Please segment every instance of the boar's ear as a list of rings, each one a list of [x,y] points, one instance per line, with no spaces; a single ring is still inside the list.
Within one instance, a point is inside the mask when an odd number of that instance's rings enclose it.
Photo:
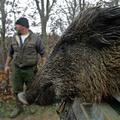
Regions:
[[[104,46],[119,42],[120,38],[120,7],[115,6],[117,7],[103,8],[104,9],[100,8],[99,10],[97,9],[92,13],[91,11],[90,15],[92,16],[91,19],[88,17],[90,20],[89,22],[89,19],[87,24],[89,27],[89,31],[91,35],[89,35],[89,40],[87,41],[89,44],[98,45],[102,45]]]
[[[98,47],[103,47],[111,45],[110,41],[106,40],[101,34],[95,34],[90,36],[88,41],[87,42],[88,45],[90,45]]]

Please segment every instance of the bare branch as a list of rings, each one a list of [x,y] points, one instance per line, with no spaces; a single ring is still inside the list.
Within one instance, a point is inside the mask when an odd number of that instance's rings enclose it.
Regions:
[[[40,15],[41,17],[42,15],[42,10],[40,9],[39,2],[40,1],[36,0],[35,1],[37,8],[38,12]]]
[[[51,1],[47,0],[46,7],[46,19],[48,20],[51,10],[56,2],[56,0],[53,0],[51,5],[50,6],[50,2]]]

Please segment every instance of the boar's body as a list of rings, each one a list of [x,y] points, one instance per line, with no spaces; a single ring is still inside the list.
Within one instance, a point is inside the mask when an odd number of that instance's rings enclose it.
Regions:
[[[52,97],[56,96],[60,98],[69,97],[79,97],[82,102],[100,102],[102,99],[102,97],[117,94],[120,92],[120,7],[113,7],[111,8],[90,8],[86,10],[76,17],[76,18],[61,37],[60,41],[56,45],[41,73],[37,75],[35,82],[32,84],[31,88],[27,91],[26,95],[27,99],[30,103],[34,102],[39,101],[39,96],[41,96],[43,89],[47,89],[50,88],[53,94],[50,95],[48,91],[49,97],[46,99],[49,99],[51,95]],[[51,102],[54,100],[52,99]]]

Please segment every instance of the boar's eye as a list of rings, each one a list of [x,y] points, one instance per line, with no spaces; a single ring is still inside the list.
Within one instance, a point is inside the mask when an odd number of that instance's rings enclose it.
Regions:
[[[67,46],[67,43],[63,43],[65,44],[61,44],[59,47],[59,50],[62,50],[64,52]]]

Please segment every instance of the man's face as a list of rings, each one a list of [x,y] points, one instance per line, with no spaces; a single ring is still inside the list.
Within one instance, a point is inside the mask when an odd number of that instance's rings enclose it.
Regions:
[[[22,34],[23,29],[24,31],[24,26],[17,24],[16,23],[15,28],[18,34]]]

